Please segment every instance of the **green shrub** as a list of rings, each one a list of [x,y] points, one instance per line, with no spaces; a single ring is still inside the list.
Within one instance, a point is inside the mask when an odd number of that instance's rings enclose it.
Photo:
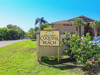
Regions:
[[[71,56],[72,49],[71,51],[70,46],[69,40],[71,39],[70,33],[65,32],[65,34],[61,35],[62,39],[62,46],[66,46],[66,49],[64,50],[64,54],[67,55]]]
[[[2,39],[7,40],[12,40],[19,39],[25,35],[26,34],[21,28],[17,27],[16,29],[12,28],[13,29],[7,28],[0,28],[0,34],[2,34]]]
[[[94,44],[96,45],[93,45],[93,42],[89,42],[91,41],[91,37],[90,37],[89,33],[87,33],[85,38],[82,40],[80,36],[78,34],[77,36],[77,32],[74,36],[70,37],[69,35],[71,35],[67,33],[65,34],[66,36],[62,39],[63,45],[67,46],[67,47],[64,52],[66,52],[64,53],[70,56],[76,60],[77,64],[83,64],[87,65],[85,64],[93,58],[96,60],[98,60],[98,54],[100,54],[100,50],[98,45]],[[85,36],[81,36],[83,37]]]

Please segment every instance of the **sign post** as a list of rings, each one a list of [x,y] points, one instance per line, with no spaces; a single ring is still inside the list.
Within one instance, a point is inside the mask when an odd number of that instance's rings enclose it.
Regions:
[[[59,50],[60,52],[59,48],[58,46],[58,63],[60,59],[60,55],[59,52],[60,54]]]
[[[40,31],[39,44],[41,47],[59,47],[57,48],[58,50],[57,54],[58,58],[58,62],[59,62],[60,52],[59,48],[60,44],[60,34],[59,36],[60,32],[56,30],[42,30],[44,31]],[[40,62],[41,60],[41,51],[39,51],[40,57]]]

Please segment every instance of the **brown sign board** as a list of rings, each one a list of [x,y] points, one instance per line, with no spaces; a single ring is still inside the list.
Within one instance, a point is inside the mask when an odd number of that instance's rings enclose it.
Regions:
[[[45,30],[47,31],[43,30],[45,31],[40,31],[40,39],[39,40],[40,46],[48,46],[59,47],[60,44],[59,41],[60,43],[59,38],[60,40],[59,35],[59,31],[53,30]]]

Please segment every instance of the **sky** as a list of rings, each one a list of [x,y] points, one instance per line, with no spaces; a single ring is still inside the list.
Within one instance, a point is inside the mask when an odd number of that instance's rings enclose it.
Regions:
[[[66,20],[76,17],[83,15],[93,19],[96,20],[100,20],[100,0],[0,0],[0,28],[4,27],[8,24],[16,25],[20,27],[25,31],[27,32],[31,27],[33,28],[35,27],[34,22],[35,24],[35,19],[38,18],[44,17],[44,19],[48,21],[50,23],[62,20]]]

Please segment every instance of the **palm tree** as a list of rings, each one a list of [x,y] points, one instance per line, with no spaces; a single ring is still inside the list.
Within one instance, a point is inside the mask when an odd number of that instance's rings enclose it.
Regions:
[[[77,31],[79,36],[81,36],[81,26],[84,26],[83,20],[79,18],[77,18],[73,21],[75,22],[72,24],[75,28],[76,26],[76,31]],[[79,29],[79,33],[78,31]]]
[[[95,27],[95,37],[97,37],[98,30],[97,32],[98,28],[99,26],[100,28],[100,21],[95,21],[91,23],[90,24],[91,27]]]
[[[39,25],[47,24],[47,21],[43,19],[45,18],[43,17],[42,18],[38,18],[35,20],[35,24],[36,26],[39,22]]]

